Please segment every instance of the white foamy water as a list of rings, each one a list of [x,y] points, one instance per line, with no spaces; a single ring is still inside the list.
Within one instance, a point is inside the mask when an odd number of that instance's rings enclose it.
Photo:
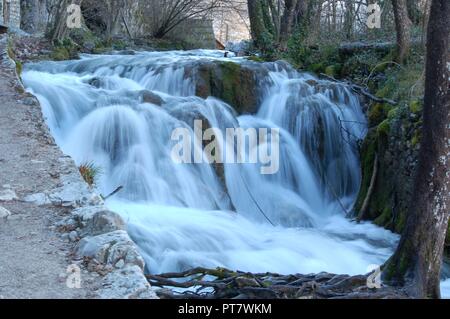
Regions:
[[[237,58],[223,60],[221,51],[190,51],[140,53],[128,56],[117,55],[85,56],[82,60],[54,63],[44,62],[27,66],[22,78],[28,89],[38,96],[50,129],[60,147],[78,163],[93,162],[103,170],[98,183],[104,195],[121,186],[125,189],[107,203],[109,208],[121,214],[128,223],[128,231],[141,250],[150,272],[155,273],[184,270],[196,266],[229,268],[255,272],[302,273],[315,273],[323,271],[345,274],[366,273],[370,264],[381,264],[390,256],[399,236],[368,223],[357,224],[345,217],[352,210],[361,180],[357,146],[358,141],[364,138],[366,123],[357,98],[344,87],[296,72],[284,64],[257,64]],[[174,143],[171,139],[172,130],[180,127],[192,129],[194,119],[206,119],[211,126],[224,130],[231,127],[280,129],[280,171],[274,175],[261,175],[258,164],[225,164],[222,179],[211,165],[203,164],[175,164],[170,156]],[[261,79],[259,112],[253,115],[237,116],[231,106],[215,98],[204,99],[195,97],[196,67],[200,62],[224,60],[253,65],[267,70],[265,78]],[[162,106],[142,102],[142,90],[151,91],[163,100]],[[263,215],[260,208],[275,225],[271,225]]]

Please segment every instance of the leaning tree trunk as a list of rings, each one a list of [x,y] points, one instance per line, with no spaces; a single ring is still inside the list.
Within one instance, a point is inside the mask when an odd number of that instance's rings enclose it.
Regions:
[[[398,284],[406,286],[414,296],[421,298],[440,298],[440,272],[443,252],[450,213],[450,91],[449,51],[450,0],[433,0],[432,4],[428,29],[428,37],[426,67],[426,82],[425,89],[423,138],[413,200],[414,204],[410,209],[406,227],[396,252],[392,258],[388,261],[383,272],[384,278],[392,284]]]
[[[412,23],[408,15],[408,12],[406,0],[392,0],[394,12],[396,28],[397,38],[397,62],[403,63],[408,54],[410,49],[411,35],[411,29]]]

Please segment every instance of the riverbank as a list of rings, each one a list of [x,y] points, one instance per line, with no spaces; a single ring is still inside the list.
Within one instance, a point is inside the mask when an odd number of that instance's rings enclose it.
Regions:
[[[93,260],[83,243],[95,241],[101,235],[106,236],[113,230],[104,227],[100,229],[93,227],[88,221],[72,229],[66,225],[75,215],[94,205],[101,208],[97,213],[104,211],[101,199],[87,185],[82,179],[74,162],[70,158],[63,154],[52,138],[42,116],[41,106],[35,97],[25,92],[19,77],[21,68],[10,58],[11,50],[9,38],[4,35],[0,37],[0,96],[1,100],[0,113],[0,249],[0,298],[51,299],[95,298],[153,298],[155,295],[143,276],[143,266],[128,269],[126,260],[121,268],[106,260],[103,269],[92,269],[88,264]],[[136,252],[136,248],[123,230],[118,239],[114,238],[116,244],[125,244],[125,252]],[[123,279],[125,273],[132,284]],[[115,245],[110,245],[107,249],[113,249]]]

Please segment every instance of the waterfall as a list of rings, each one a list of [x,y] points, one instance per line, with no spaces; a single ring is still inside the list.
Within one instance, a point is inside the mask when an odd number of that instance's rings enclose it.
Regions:
[[[108,207],[122,215],[127,222],[129,234],[138,245],[146,261],[148,271],[154,273],[184,270],[195,266],[228,268],[256,272],[300,273],[327,272],[353,274],[366,273],[369,265],[382,263],[390,256],[398,236],[368,223],[357,224],[349,219],[360,185],[360,176],[358,144],[365,136],[367,125],[357,97],[343,86],[297,72],[285,63],[255,63],[242,58],[224,58],[221,51],[198,50],[165,52],[140,52],[133,55],[85,55],[79,61],[45,62],[27,65],[22,78],[28,90],[39,98],[48,125],[59,146],[79,164],[92,162],[102,170],[97,184],[103,194],[108,194],[119,186],[124,189],[106,203]],[[226,129],[277,129],[279,133],[279,169],[276,174],[261,174],[261,163],[211,165],[207,163],[178,164],[173,161],[172,152],[176,143],[172,137],[173,131],[182,127],[195,137],[194,120],[202,120],[225,135]],[[238,116],[231,105],[212,97],[204,99],[195,96],[195,67],[198,61],[230,61],[266,70],[258,81],[260,102],[258,114]],[[247,155],[248,150],[218,142],[219,150]],[[202,146],[192,143],[193,150],[202,153]],[[267,136],[267,149],[269,144],[275,137],[272,133]]]

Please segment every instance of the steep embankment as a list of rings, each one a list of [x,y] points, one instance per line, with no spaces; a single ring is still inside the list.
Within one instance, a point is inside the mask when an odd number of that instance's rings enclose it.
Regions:
[[[7,36],[1,36],[0,41],[0,217],[0,298],[150,298],[155,296],[142,273],[143,265],[135,247],[124,230],[124,223],[112,213],[105,212],[100,198],[91,192],[81,178],[73,161],[62,153],[50,135],[42,117],[41,109],[37,99],[25,92],[16,72],[20,70],[7,55],[12,51]],[[70,280],[80,270],[81,288],[71,289],[67,283],[77,284]],[[118,260],[104,260],[100,267],[96,259],[100,253],[116,256]],[[135,256],[134,260],[123,258],[120,253]],[[72,254],[75,247],[77,254]]]

